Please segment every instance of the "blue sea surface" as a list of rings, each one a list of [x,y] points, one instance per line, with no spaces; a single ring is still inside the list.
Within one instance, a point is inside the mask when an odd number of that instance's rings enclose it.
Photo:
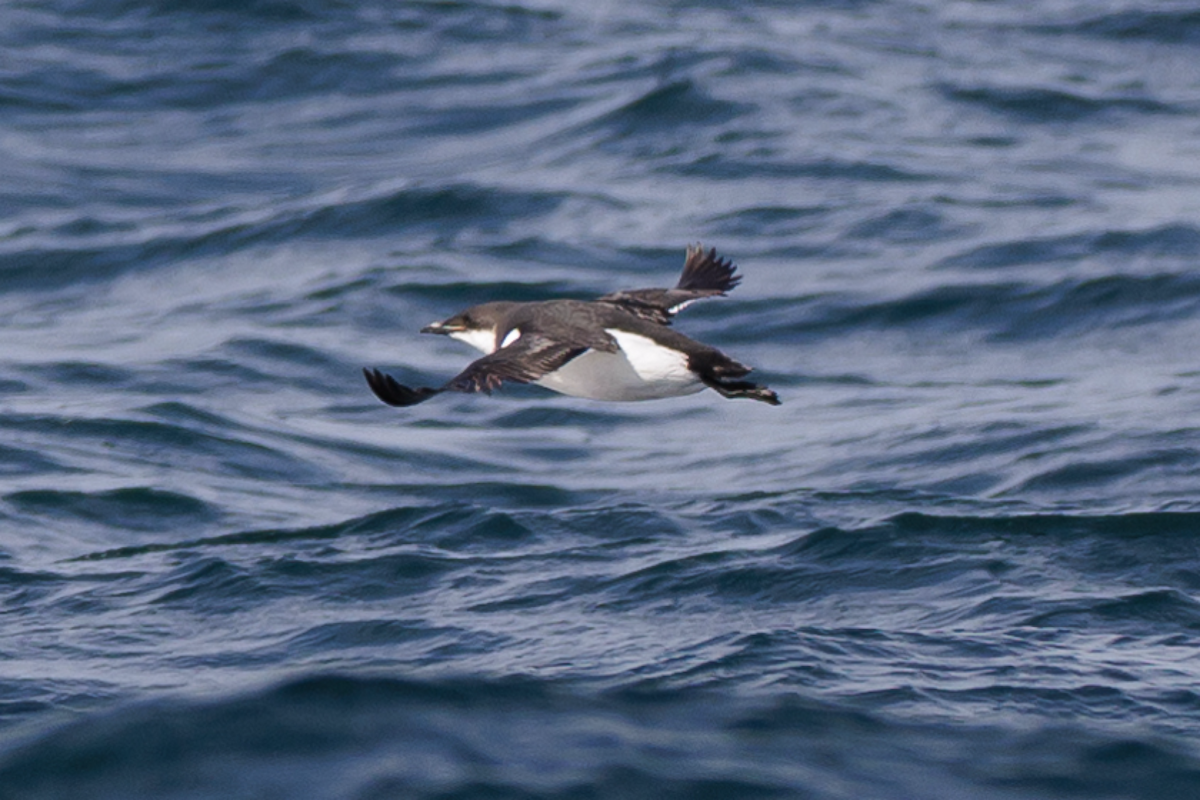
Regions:
[[[1200,2],[1066,0],[745,2],[23,0],[0,5],[0,800],[174,798],[735,798],[1017,800],[1200,797]],[[392,409],[372,397],[360,369],[377,366],[409,384],[439,386],[477,354],[419,329],[477,302],[579,297],[674,283],[687,245],[698,241],[735,260],[745,280],[729,297],[689,307],[675,327],[749,365],[784,401],[779,408],[705,393],[649,403],[601,404],[522,385]]]

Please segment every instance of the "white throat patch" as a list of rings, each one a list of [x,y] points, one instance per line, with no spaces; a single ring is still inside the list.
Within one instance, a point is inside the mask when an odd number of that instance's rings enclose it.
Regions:
[[[496,333],[494,329],[472,329],[474,330],[455,331],[447,334],[452,338],[465,343],[486,354],[490,354],[496,350]]]

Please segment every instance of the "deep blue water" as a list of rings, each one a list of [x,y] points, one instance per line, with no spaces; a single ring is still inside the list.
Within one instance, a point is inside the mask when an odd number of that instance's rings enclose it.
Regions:
[[[641,3],[27,0],[0,7],[0,798],[1154,798],[1200,798],[1200,29],[1198,2],[979,2]],[[687,244],[698,240],[734,259],[746,280],[729,298],[689,307],[677,328],[746,362],[784,399],[779,408],[705,394],[651,403],[606,405],[521,386],[394,410],[371,397],[359,369],[377,365],[410,382],[436,386],[472,360],[473,350],[417,330],[478,301],[595,295],[674,282]]]

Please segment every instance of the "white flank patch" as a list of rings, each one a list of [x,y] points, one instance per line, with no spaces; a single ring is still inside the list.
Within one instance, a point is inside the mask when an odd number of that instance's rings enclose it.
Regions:
[[[673,384],[694,382],[696,378],[687,367],[687,356],[681,352],[664,347],[644,336],[616,329],[606,329],[607,333],[614,338],[633,370],[644,381],[651,384],[664,383]]]
[[[514,328],[506,335],[501,343],[500,347],[503,348],[508,346],[519,339],[521,336],[521,330]]]
[[[543,377],[536,383],[552,390],[569,395],[607,401],[632,401],[658,399],[686,395],[700,391],[705,387],[687,368],[686,355],[662,347],[645,337],[609,328],[608,332],[617,341],[622,351],[615,354],[590,350],[570,361],[558,370]]]
[[[490,354],[496,350],[496,338],[494,329],[487,330],[475,330],[455,331],[447,334],[452,338],[465,343],[486,354]]]

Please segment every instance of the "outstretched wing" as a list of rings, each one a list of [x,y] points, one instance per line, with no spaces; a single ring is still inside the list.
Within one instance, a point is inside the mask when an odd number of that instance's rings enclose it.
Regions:
[[[522,336],[511,344],[473,362],[442,388],[463,392],[489,392],[507,381],[522,383],[533,382],[554,371],[585,351],[586,347],[566,345],[540,334],[530,333]]]
[[[363,369],[366,380],[375,395],[386,404],[402,407],[415,405],[445,391],[489,393],[506,381],[521,383],[532,382],[557,369],[587,349],[562,344],[542,335],[533,333],[522,336],[511,344],[473,362],[464,370],[441,387],[408,387],[401,384],[391,376],[376,369]]]
[[[713,247],[706,251],[698,244],[688,247],[683,271],[675,287],[671,289],[656,288],[620,291],[605,295],[597,301],[612,304],[640,318],[660,324],[669,325],[674,315],[691,303],[707,297],[722,296],[737,286],[742,277],[736,274],[736,267],[730,260],[719,257]]]

